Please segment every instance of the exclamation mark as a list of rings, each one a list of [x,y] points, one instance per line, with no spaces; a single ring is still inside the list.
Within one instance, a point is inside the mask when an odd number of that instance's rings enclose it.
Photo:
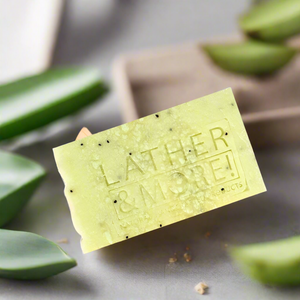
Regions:
[[[232,168],[229,157],[227,154],[226,157],[228,164],[229,169],[232,171]],[[234,172],[232,172],[231,175],[233,178],[235,176]]]

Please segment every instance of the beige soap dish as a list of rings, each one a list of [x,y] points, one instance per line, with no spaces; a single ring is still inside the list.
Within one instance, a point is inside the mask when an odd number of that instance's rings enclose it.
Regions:
[[[201,44],[195,43],[156,49],[133,54],[124,55],[116,59],[113,70],[114,81],[122,106],[124,121],[127,122],[209,94],[229,87],[233,89],[237,101],[251,141],[255,147],[295,141],[300,139],[300,87],[300,58],[298,57],[284,69],[272,77],[264,78],[250,78],[237,75],[221,70],[210,61],[201,49]],[[233,38],[224,38],[228,41]]]

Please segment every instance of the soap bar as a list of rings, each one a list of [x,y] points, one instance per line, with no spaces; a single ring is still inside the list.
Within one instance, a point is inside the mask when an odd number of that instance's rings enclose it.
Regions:
[[[68,201],[74,226],[82,238],[81,245],[84,253],[98,249],[200,214],[265,191],[265,186],[231,89],[225,90],[209,95],[134,121],[75,141],[54,149],[54,154],[58,169],[65,184],[65,194]]]

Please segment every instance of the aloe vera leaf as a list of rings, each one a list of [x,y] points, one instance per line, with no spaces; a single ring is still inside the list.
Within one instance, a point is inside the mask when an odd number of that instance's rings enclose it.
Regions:
[[[233,259],[237,261],[243,271],[254,279],[266,284],[282,286],[291,286],[300,285],[300,236],[263,243],[253,244],[232,248],[230,252]]]
[[[239,19],[240,26],[245,33],[251,37],[269,42],[280,42],[288,38],[300,33],[300,0],[272,0],[270,1],[265,1],[255,6],[248,12]]]
[[[38,164],[21,156],[1,151],[0,152],[0,227],[9,222],[23,207],[28,201],[42,180],[45,175],[45,170]]]
[[[59,246],[43,237],[33,233],[0,229],[0,277],[12,279],[27,280],[34,280],[46,278],[65,271],[77,265],[76,261],[65,253]]]
[[[283,45],[269,44],[259,41],[251,40],[239,43],[227,44],[215,44],[202,46],[204,50],[214,62],[214,63],[223,69],[229,71],[246,75],[267,75],[279,70],[283,67],[294,57],[297,52],[297,50]]]
[[[54,68],[40,74],[15,81],[4,85],[0,85],[0,141],[8,139],[35,129],[45,125],[72,113],[89,104],[97,100],[107,92],[107,87],[101,79],[97,71],[93,69],[79,68]]]

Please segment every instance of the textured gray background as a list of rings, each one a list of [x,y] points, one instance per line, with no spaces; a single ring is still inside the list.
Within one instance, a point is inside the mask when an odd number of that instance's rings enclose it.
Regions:
[[[78,236],[72,225],[67,204],[63,195],[63,185],[55,166],[51,149],[74,139],[81,126],[85,125],[95,132],[117,125],[122,122],[117,99],[113,91],[106,99],[67,121],[71,124],[61,133],[50,139],[20,148],[16,151],[40,162],[48,171],[48,177],[24,211],[6,228],[35,232],[55,241],[67,237],[70,243],[61,245],[69,254],[77,259],[78,267],[49,279],[36,282],[22,282],[0,279],[0,299],[149,299],[230,299],[300,299],[300,289],[281,289],[265,287],[248,279],[232,264],[226,253],[225,244],[241,244],[269,240],[299,234],[300,195],[300,145],[271,149],[257,150],[256,154],[268,189],[266,193],[176,224],[85,255],[81,253]],[[248,6],[247,0],[147,0],[91,1],[73,0],[67,2],[54,58],[54,65],[75,64],[100,67],[104,75],[109,78],[112,60],[118,53],[157,46],[201,39],[218,35],[230,34],[237,30],[235,16]],[[182,260],[174,265],[168,265],[168,258],[175,252],[183,254],[186,244],[190,246],[193,260],[189,265]],[[205,281],[210,287],[208,295],[202,296],[194,292],[194,286],[200,281]],[[211,232],[209,239],[204,237],[207,231]]]

